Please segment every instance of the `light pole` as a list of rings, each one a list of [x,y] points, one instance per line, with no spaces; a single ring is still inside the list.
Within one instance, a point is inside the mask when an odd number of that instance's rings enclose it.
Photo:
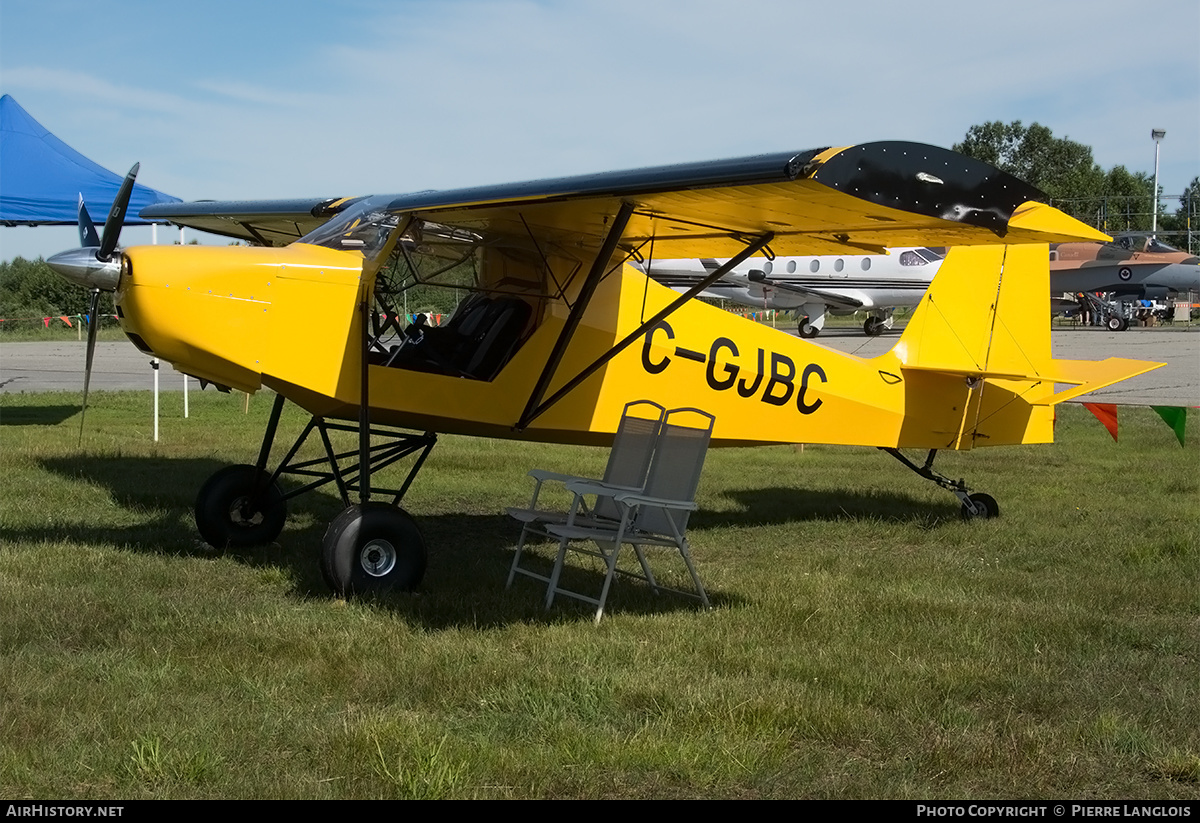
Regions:
[[[1157,227],[1158,185],[1159,149],[1160,143],[1166,134],[1165,130],[1159,129],[1152,129],[1152,137],[1155,143],[1154,187],[1153,191],[1152,236],[1156,237]]]

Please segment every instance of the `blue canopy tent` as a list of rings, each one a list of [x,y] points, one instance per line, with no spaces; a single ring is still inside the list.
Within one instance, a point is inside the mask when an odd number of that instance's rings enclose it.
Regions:
[[[9,95],[0,96],[0,225],[75,225],[78,221],[78,201],[81,193],[94,218],[102,223],[124,177],[96,164],[57,138],[33,118]],[[151,204],[181,202],[180,199],[136,183],[124,225],[148,225],[136,217],[141,209]]]

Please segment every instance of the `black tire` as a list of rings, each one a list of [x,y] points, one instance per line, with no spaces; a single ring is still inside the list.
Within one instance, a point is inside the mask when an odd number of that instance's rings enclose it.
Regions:
[[[881,335],[884,330],[885,326],[883,322],[874,318],[868,318],[864,324],[864,333],[867,335],[872,337]]]
[[[217,471],[200,487],[195,504],[195,519],[198,530],[207,543],[217,549],[246,547],[270,543],[280,535],[286,521],[286,503],[279,485],[273,482],[255,495],[256,467],[248,465],[232,465]]]
[[[1122,331],[1125,327],[1125,322],[1122,317],[1112,316],[1107,321],[1106,326],[1111,331]]]
[[[342,596],[384,593],[395,590],[412,590],[420,584],[426,568],[427,554],[422,534],[414,519],[402,509],[384,502],[350,506],[331,522],[323,539],[321,565],[323,575],[332,590]]]
[[[817,337],[821,330],[814,326],[805,319],[800,322],[798,326],[798,333],[801,338],[810,339]]]
[[[968,494],[968,499],[974,506],[969,506],[965,501],[962,506],[961,512],[963,520],[984,519],[991,519],[999,516],[999,508],[996,500],[990,495],[983,493]]]

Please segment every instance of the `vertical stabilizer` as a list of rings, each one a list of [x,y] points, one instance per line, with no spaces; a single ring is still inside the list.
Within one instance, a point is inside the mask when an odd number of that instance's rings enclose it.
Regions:
[[[953,247],[894,349],[877,361],[897,367],[906,384],[906,420],[901,443],[926,447],[967,449],[980,446],[1053,441],[1053,404],[1156,368],[1162,364],[1116,358],[1098,362],[1051,359],[1048,248],[1044,243],[1009,246]],[[1069,383],[1074,387],[1056,394],[1055,383]]]

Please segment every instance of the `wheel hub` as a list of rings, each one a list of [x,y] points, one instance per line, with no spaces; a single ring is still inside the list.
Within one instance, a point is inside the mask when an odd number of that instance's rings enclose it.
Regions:
[[[397,552],[392,543],[386,540],[377,538],[366,543],[360,551],[359,558],[360,565],[364,572],[373,577],[383,577],[387,575],[397,566]]]
[[[263,513],[251,504],[251,499],[247,496],[240,496],[230,504],[230,522],[240,527],[252,527],[260,525],[263,521]]]

